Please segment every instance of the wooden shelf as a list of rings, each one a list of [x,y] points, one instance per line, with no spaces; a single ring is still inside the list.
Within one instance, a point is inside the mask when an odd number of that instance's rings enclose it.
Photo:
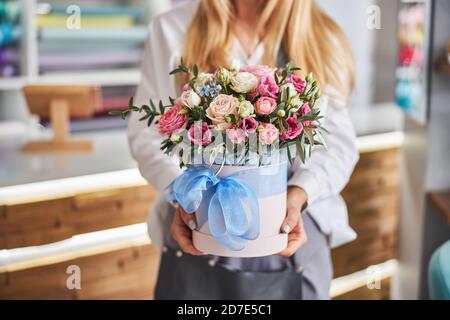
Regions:
[[[0,81],[0,91],[21,90],[24,85],[26,82],[26,77],[22,77],[18,76],[18,77],[5,78],[1,78]]]
[[[446,191],[448,192],[432,192],[428,193],[428,198],[430,202],[432,207],[437,213],[441,215],[444,220],[450,225],[450,191]]]
[[[48,73],[38,76],[33,82],[49,84],[58,84],[79,83],[106,86],[136,85],[139,83],[140,75],[139,69],[135,68],[130,69],[118,69],[87,71],[56,72]]]

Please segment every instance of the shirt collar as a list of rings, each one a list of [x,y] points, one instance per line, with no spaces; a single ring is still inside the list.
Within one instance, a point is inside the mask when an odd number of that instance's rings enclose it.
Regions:
[[[233,61],[229,61],[233,64],[239,64],[239,66],[254,65],[258,65],[262,63],[262,59],[264,54],[264,45],[261,41],[256,47],[254,51],[249,58],[246,53],[239,40],[235,39],[231,56]]]

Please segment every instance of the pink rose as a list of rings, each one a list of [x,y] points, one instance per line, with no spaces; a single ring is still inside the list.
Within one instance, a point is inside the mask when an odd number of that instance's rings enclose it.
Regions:
[[[177,104],[172,107],[165,113],[161,116],[158,123],[158,127],[160,135],[165,136],[165,135],[169,136],[173,132],[184,127],[186,125],[187,117],[186,115],[181,115],[180,112],[182,108],[181,104]]]
[[[269,76],[264,76],[259,79],[259,83],[257,88],[248,94],[248,100],[253,101],[256,97],[261,96],[276,98],[280,90],[273,77]]]
[[[246,118],[242,119],[242,121],[241,125],[246,137],[248,138],[249,136],[249,134],[251,134],[255,133],[258,126],[259,125],[257,120],[253,118],[249,117],[250,118]]]
[[[235,144],[239,144],[243,142],[244,141],[246,137],[245,133],[242,129],[238,128],[232,128],[226,130],[227,136],[230,140],[232,142]]]
[[[260,78],[258,87],[258,91],[259,95],[264,96],[275,98],[276,98],[278,93],[279,93],[279,88],[275,81],[276,80],[272,77],[265,76]]]
[[[311,109],[308,103],[306,103],[302,105],[300,109],[300,113],[302,117],[308,114],[311,110]]]
[[[257,100],[255,107],[256,113],[262,115],[268,115],[270,114],[276,109],[277,105],[276,100],[272,98],[268,97],[262,97]]]
[[[295,113],[293,116],[286,119],[287,122],[289,126],[288,130],[281,133],[280,137],[282,141],[285,141],[289,139],[294,139],[300,135],[303,131],[303,125],[301,122],[297,124],[297,116]]]
[[[295,75],[291,75],[287,78],[287,82],[293,84],[297,92],[297,93],[301,94],[304,92],[306,84],[304,80],[299,77]]]
[[[263,129],[259,131],[259,140],[266,144],[270,145],[271,144],[278,139],[279,135],[279,131],[273,124],[267,123],[260,123],[263,128]]]
[[[182,87],[182,91],[187,91],[191,89],[190,85],[191,84],[187,83]]]
[[[210,144],[212,140],[212,133],[208,126],[207,122],[202,122],[201,128],[198,123],[194,123],[190,128],[188,132],[188,140],[196,145],[203,146]]]
[[[237,108],[239,104],[239,100],[232,96],[220,94],[212,101],[206,111],[207,117],[213,121],[211,122],[220,129],[228,128],[231,126],[225,121],[225,117],[232,114],[237,115]]]
[[[251,73],[259,78],[264,77],[274,77],[274,74],[276,70],[276,68],[272,68],[268,66],[261,65],[257,65],[255,66],[245,66],[240,69],[240,72],[247,72]]]

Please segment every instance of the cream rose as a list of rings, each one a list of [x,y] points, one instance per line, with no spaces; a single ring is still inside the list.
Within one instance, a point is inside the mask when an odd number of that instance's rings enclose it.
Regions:
[[[250,101],[244,100],[245,101],[241,101],[238,107],[238,112],[240,117],[242,118],[246,118],[251,116],[254,112],[254,107]]]
[[[210,104],[206,111],[207,117],[212,120],[213,124],[217,126],[220,130],[229,126],[226,122],[225,117],[231,114],[237,115],[237,109],[239,105],[239,100],[232,96],[220,94]]]
[[[185,91],[181,94],[180,99],[183,105],[191,109],[197,106],[201,103],[201,99],[200,97],[195,91],[191,90],[186,90],[188,91]]]
[[[231,88],[235,91],[239,93],[247,93],[253,91],[258,85],[258,78],[254,75],[248,72],[239,72],[231,78]]]

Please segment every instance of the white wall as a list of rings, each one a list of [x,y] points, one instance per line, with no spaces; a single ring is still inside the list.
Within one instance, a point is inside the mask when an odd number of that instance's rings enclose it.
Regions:
[[[394,101],[395,72],[397,49],[396,27],[397,25],[397,1],[389,0],[318,0],[318,2],[325,11],[339,24],[346,34],[353,49],[356,62],[356,87],[353,102],[354,107],[366,107],[374,103]],[[371,15],[366,11],[373,5],[377,5],[380,9],[380,13],[381,29],[370,30],[367,26],[367,22]]]

